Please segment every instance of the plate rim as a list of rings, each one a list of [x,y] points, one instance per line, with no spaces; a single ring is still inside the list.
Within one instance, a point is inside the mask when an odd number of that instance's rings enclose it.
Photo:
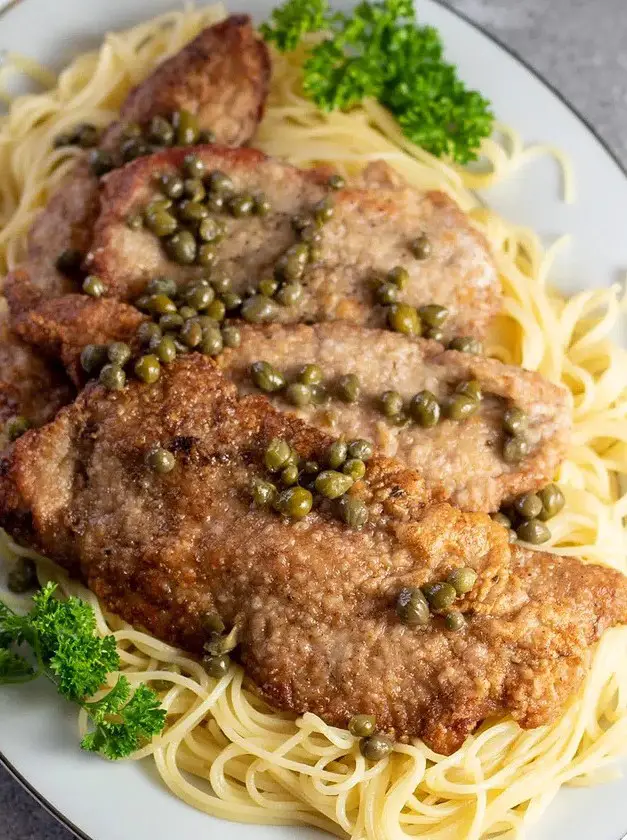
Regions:
[[[492,33],[482,24],[474,20],[464,12],[450,5],[444,0],[430,0],[436,5],[444,9],[497,45],[501,50],[521,66],[560,101],[585,128],[615,165],[620,175],[627,181],[627,163],[623,163],[615,150],[610,144],[572,102],[527,59],[520,55],[518,51],[504,42],[500,37]],[[80,840],[98,840],[84,832],[42,795],[0,750],[0,764],[17,783],[50,815],[60,824]],[[0,26],[4,17],[28,0],[10,0],[0,11]],[[627,835],[622,835],[616,840],[625,840]]]

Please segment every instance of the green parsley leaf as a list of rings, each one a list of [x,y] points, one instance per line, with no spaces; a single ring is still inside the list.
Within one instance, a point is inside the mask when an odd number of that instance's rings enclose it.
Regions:
[[[0,685],[4,684],[19,683],[28,681],[36,676],[34,669],[26,659],[11,651],[5,648],[0,648]]]
[[[326,0],[292,0],[283,6],[275,8],[271,14],[272,23],[263,23],[260,29],[263,36],[268,42],[273,41],[281,52],[294,50],[304,34],[318,31],[324,27],[327,4]]]

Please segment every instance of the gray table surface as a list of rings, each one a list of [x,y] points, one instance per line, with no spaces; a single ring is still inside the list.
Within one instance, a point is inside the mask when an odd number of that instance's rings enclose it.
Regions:
[[[627,17],[627,0],[447,0],[449,4],[493,34],[523,58],[558,89],[593,126],[627,167]],[[4,770],[0,767],[0,840],[71,840],[72,835],[43,810]]]

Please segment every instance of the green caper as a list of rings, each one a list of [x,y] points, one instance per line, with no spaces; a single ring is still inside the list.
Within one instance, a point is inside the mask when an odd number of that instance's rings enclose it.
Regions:
[[[197,178],[186,178],[183,184],[183,193],[191,202],[202,202],[206,196],[206,192],[202,181]]]
[[[276,269],[278,276],[287,280],[298,280],[302,275],[307,263],[309,251],[309,246],[305,243],[300,242],[289,247],[277,262]]]
[[[176,296],[178,292],[178,288],[176,282],[170,277],[159,276],[150,280],[146,287],[146,292],[151,296],[157,294],[163,294],[172,298]]]
[[[198,236],[205,242],[218,242],[224,237],[224,227],[216,220],[209,217],[202,220],[198,229]]]
[[[227,325],[222,328],[222,333],[223,343],[225,347],[236,348],[240,346],[241,342],[241,334],[239,328],[233,325]]]
[[[206,197],[205,204],[210,213],[220,213],[224,211],[225,201],[227,200],[223,196],[215,194],[211,194]]]
[[[429,304],[420,307],[418,311],[421,319],[426,326],[433,328],[440,328],[448,316],[449,310],[443,306],[435,304]]]
[[[148,308],[151,313],[160,315],[171,314],[178,314],[176,305],[170,297],[164,294],[156,294],[149,297]]]
[[[148,384],[152,384],[158,380],[161,374],[159,359],[153,354],[149,354],[139,357],[134,366],[134,372],[138,379]]]
[[[315,489],[322,495],[330,499],[337,499],[349,490],[353,483],[353,479],[345,474],[332,470],[325,470],[318,474],[315,481]]]
[[[334,216],[334,209],[333,204],[329,196],[327,196],[314,205],[313,212],[313,216],[317,224],[322,225],[326,224]]]
[[[542,521],[547,521],[559,513],[565,505],[565,498],[560,488],[555,484],[549,484],[540,490],[537,494],[541,501],[542,505],[542,511],[538,514],[538,518]]]
[[[188,178],[201,178],[205,175],[206,169],[205,165],[201,159],[197,155],[190,153],[185,156],[183,160],[183,169]]]
[[[302,383],[297,382],[290,384],[286,391],[286,398],[289,402],[298,407],[303,407],[309,404],[311,400],[311,392],[309,386]]]
[[[208,217],[209,211],[202,203],[189,200],[183,200],[178,206],[178,216],[184,221],[190,223],[191,226],[198,226],[204,219]]]
[[[214,299],[211,304],[207,307],[206,312],[207,316],[217,322],[224,320],[226,313],[226,307],[223,301],[219,299]]]
[[[543,508],[542,502],[538,495],[531,493],[527,493],[519,496],[514,500],[513,505],[514,510],[522,519],[529,520],[538,518]]]
[[[162,331],[175,331],[181,328],[185,320],[179,311],[174,313],[167,313],[159,317],[159,326]]]
[[[30,428],[30,423],[23,415],[17,415],[12,417],[6,422],[5,429],[5,433],[10,441],[15,441]]]
[[[122,367],[127,363],[131,356],[131,349],[129,345],[123,342],[113,342],[107,346],[107,355],[110,362],[119,366]]]
[[[98,372],[107,361],[107,347],[103,345],[88,344],[83,349],[80,356],[80,361],[82,369],[89,374]]]
[[[311,394],[311,400],[312,404],[317,405],[322,405],[326,403],[329,399],[329,395],[326,388],[324,384],[314,384],[310,386]]]
[[[288,464],[281,472],[281,481],[284,486],[287,487],[294,485],[298,482],[299,474],[298,468],[296,464]]]
[[[89,123],[81,123],[74,128],[74,135],[79,146],[84,149],[96,147],[98,144],[100,136],[98,128],[94,125]]]
[[[178,223],[174,216],[165,210],[153,212],[145,217],[145,224],[147,228],[159,238],[170,236],[175,233],[178,228]]]
[[[251,489],[254,502],[258,507],[268,507],[273,501],[278,493],[275,485],[261,478],[255,477],[252,481]]]
[[[262,390],[269,393],[275,392],[284,388],[286,383],[284,375],[272,365],[265,361],[256,361],[251,366],[251,377],[255,385]]]
[[[439,422],[441,410],[436,398],[434,394],[428,390],[423,390],[414,395],[409,405],[409,412],[414,421],[421,426],[426,428],[434,426]]]
[[[19,558],[8,573],[7,580],[7,586],[10,592],[17,594],[23,594],[37,587],[37,581],[36,566],[32,559],[28,558]]]
[[[429,606],[426,598],[422,591],[416,587],[403,587],[398,594],[396,605],[396,612],[402,622],[411,627],[428,625],[430,619],[430,615]]]
[[[349,403],[355,402],[359,399],[361,388],[358,377],[354,374],[347,374],[340,377],[337,383],[337,396],[343,401]]]
[[[375,296],[378,303],[382,305],[390,305],[396,303],[399,298],[399,289],[395,284],[383,282],[377,287]]]
[[[241,297],[237,293],[233,292],[226,292],[222,294],[221,298],[226,308],[227,312],[233,311],[242,305],[242,301]]]
[[[102,149],[94,149],[89,153],[88,161],[91,171],[96,177],[100,177],[106,174],[115,168],[115,161],[110,153]]]
[[[352,458],[356,458],[365,461],[369,460],[373,454],[373,446],[369,441],[362,439],[355,439],[348,446],[348,455]]]
[[[342,519],[349,527],[355,530],[360,530],[367,524],[369,516],[368,509],[365,503],[362,499],[345,494],[339,500],[339,512]]]
[[[209,635],[216,634],[220,634],[224,632],[226,628],[226,626],[220,615],[215,612],[206,612],[201,617],[201,625],[203,630]]]
[[[390,270],[387,275],[387,279],[396,286],[398,290],[402,290],[406,288],[410,279],[408,271],[402,266],[396,266]]]
[[[271,202],[268,199],[262,192],[255,195],[253,205],[253,212],[257,215],[262,217],[267,215],[271,212],[272,208]]]
[[[422,260],[426,259],[431,255],[432,251],[431,243],[427,236],[423,232],[410,243],[410,249],[416,259]]]
[[[203,337],[200,345],[200,349],[203,354],[213,356],[219,355],[223,351],[224,342],[220,330],[216,327],[214,328],[205,328],[203,331]]]
[[[436,328],[430,328],[425,332],[425,337],[443,344],[444,338],[444,331],[440,329]]]
[[[451,420],[456,421],[462,421],[470,417],[478,410],[479,404],[477,400],[463,394],[454,394],[444,400],[443,405],[444,414]]]
[[[194,348],[201,344],[203,337],[203,330],[201,325],[197,321],[190,319],[183,325],[180,331],[180,339],[190,348]]]
[[[394,330],[406,335],[419,336],[421,333],[421,323],[415,308],[405,303],[393,303],[388,310],[388,322],[390,327]]]
[[[449,349],[470,354],[480,355],[483,351],[483,348],[481,344],[476,338],[469,336],[463,336],[461,337],[456,337],[449,343]]]
[[[313,503],[313,497],[310,491],[305,488],[298,486],[292,486],[282,492],[278,499],[278,508],[281,513],[293,519],[300,519],[307,515],[311,510]]]
[[[220,679],[228,673],[230,665],[230,658],[225,654],[219,655],[207,655],[202,657],[202,665],[209,676],[215,679]]]
[[[457,596],[456,590],[451,583],[441,581],[426,585],[422,587],[423,593],[433,610],[440,611],[447,609],[453,604]]]
[[[351,718],[348,725],[349,732],[354,736],[360,738],[365,738],[373,735],[376,729],[376,719],[373,715],[360,714]]]
[[[172,206],[172,200],[163,196],[161,197],[155,198],[148,203],[144,209],[144,216],[149,217],[153,214],[160,212],[169,210]]]
[[[217,271],[212,274],[211,280],[211,284],[217,294],[221,296],[231,292],[232,281],[230,276],[222,271]]]
[[[511,519],[507,516],[501,512],[496,512],[491,514],[490,515],[492,520],[505,528],[510,529],[512,524]]]
[[[390,740],[381,735],[375,734],[370,737],[360,740],[360,752],[367,760],[374,761],[379,761],[387,757],[393,750],[393,745]]]
[[[126,375],[122,368],[114,364],[107,364],[102,367],[99,376],[99,380],[102,385],[109,390],[121,390],[124,386],[126,382]]]
[[[330,189],[336,190],[340,190],[344,188],[346,184],[345,179],[339,173],[335,173],[329,176],[327,183]]]
[[[517,463],[523,460],[530,452],[530,445],[526,438],[517,436],[506,439],[503,446],[503,459],[508,463]]]
[[[456,388],[456,393],[465,395],[477,401],[482,399],[482,394],[481,383],[477,380],[469,380],[459,384]]]
[[[155,446],[147,453],[145,458],[146,464],[158,474],[166,474],[172,471],[177,463],[174,455],[163,447]]]
[[[196,258],[197,252],[197,244],[195,239],[190,231],[180,230],[175,233],[165,241],[166,252],[171,260],[181,265],[188,265],[193,263]]]
[[[279,282],[272,276],[265,276],[259,281],[258,290],[261,294],[267,297],[272,297],[276,292],[279,286]]]
[[[342,472],[351,477],[355,481],[359,480],[365,475],[366,469],[365,463],[361,459],[355,458],[351,458],[346,460],[342,467]]]
[[[160,362],[166,364],[170,363],[175,360],[177,353],[176,346],[174,340],[171,336],[164,336],[159,339],[157,344],[154,349],[154,353]]]
[[[348,453],[348,446],[344,440],[336,440],[329,448],[326,455],[326,463],[334,470],[340,468],[346,460]]]
[[[289,445],[286,441],[279,438],[273,438],[270,442],[266,450],[264,457],[264,461],[266,466],[269,471],[274,472],[280,471],[286,464],[290,458],[291,454],[291,450]]]
[[[126,217],[126,225],[130,230],[137,231],[141,229],[143,225],[143,217],[139,214],[131,214]]]
[[[184,193],[184,180],[176,173],[164,173],[159,177],[158,181],[160,188],[164,195],[173,200],[180,199]]]
[[[198,138],[199,130],[198,121],[195,115],[185,109],[181,109],[172,115],[172,123],[175,133],[175,139],[176,145],[194,145]]]
[[[189,286],[185,291],[184,296],[187,304],[194,309],[198,311],[205,310],[213,301],[215,297],[215,293],[212,287],[206,281]]]
[[[446,629],[457,632],[463,629],[466,625],[466,621],[462,613],[458,611],[452,610],[445,613],[444,620]]]
[[[276,294],[277,301],[283,306],[289,307],[295,305],[302,296],[303,288],[301,284],[296,282],[292,282],[284,285],[280,288]]]
[[[128,138],[121,143],[120,148],[120,152],[123,162],[127,163],[140,157],[150,153],[150,147],[145,141],[140,138]]]
[[[199,133],[197,142],[201,145],[208,145],[215,144],[217,139],[215,132],[210,129],[201,129]]]
[[[217,249],[215,243],[203,243],[197,248],[196,259],[197,264],[206,268],[211,267],[217,261]]]
[[[235,189],[233,182],[230,177],[220,170],[212,171],[205,182],[209,190],[214,194],[223,198],[231,195],[234,193]]]
[[[55,267],[62,273],[66,275],[71,276],[80,271],[83,259],[83,253],[76,249],[70,248],[62,251],[57,257],[55,263]]]
[[[230,212],[234,217],[239,218],[250,216],[254,211],[254,200],[252,196],[245,194],[241,194],[230,199],[228,206]]]
[[[458,595],[462,595],[471,591],[477,580],[477,573],[472,569],[468,567],[461,567],[452,571],[447,578],[447,582],[453,586]]]
[[[547,541],[551,535],[549,530],[545,524],[538,519],[531,519],[521,523],[515,531],[519,539],[534,545],[541,544]]]
[[[159,146],[171,146],[174,140],[174,130],[170,122],[162,116],[157,115],[151,118],[147,131],[147,137],[150,142]]]
[[[279,311],[277,304],[270,298],[260,295],[253,295],[245,300],[242,304],[241,311],[242,318],[251,323],[262,323],[275,320]]]
[[[381,412],[387,417],[390,418],[397,416],[403,411],[403,397],[396,391],[390,390],[385,392],[381,395],[380,402]]]
[[[106,291],[106,287],[101,278],[95,275],[88,275],[83,282],[82,287],[83,292],[88,295],[97,298],[101,297]]]
[[[140,310],[144,312],[148,310],[148,303],[151,295],[146,295],[142,295],[134,301],[134,306]]]
[[[503,417],[503,426],[506,432],[514,436],[518,436],[526,432],[528,425],[528,416],[519,408],[514,406],[506,410]]]
[[[179,306],[178,314],[183,321],[196,317],[198,313],[196,309],[186,304],[182,305],[184,306]]]

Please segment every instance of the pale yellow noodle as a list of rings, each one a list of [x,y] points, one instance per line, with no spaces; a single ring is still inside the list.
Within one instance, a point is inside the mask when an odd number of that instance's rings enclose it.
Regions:
[[[555,724],[524,732],[510,719],[488,721],[451,757],[438,756],[420,742],[397,746],[391,758],[369,767],[352,736],[308,714],[301,718],[271,710],[248,690],[238,665],[217,682],[194,659],[103,612],[96,597],[47,561],[38,558],[39,577],[58,581],[63,592],[83,596],[96,611],[98,632],[116,634],[123,672],[134,683],[156,680],[168,718],[165,733],[137,753],[137,759],[151,755],[166,786],[179,798],[208,814],[254,823],[307,824],[340,836],[364,840],[524,838],[525,826],[545,809],[562,784],[585,784],[607,778],[627,745],[627,630],[608,631],[597,647],[590,675]],[[549,552],[577,555],[627,571],[626,496],[620,494],[627,471],[627,353],[611,342],[627,300],[620,286],[586,292],[566,300],[550,288],[551,266],[561,248],[569,247],[565,237],[545,251],[537,234],[497,216],[472,192],[497,182],[542,155],[551,154],[561,166],[566,201],[575,199],[572,167],[562,152],[546,145],[524,148],[520,136],[509,126],[498,125],[494,137],[483,144],[481,164],[469,171],[435,158],[409,142],[379,103],[368,100],[348,114],[322,114],[302,94],[300,77],[303,50],[288,57],[275,55],[269,107],[254,143],[265,151],[302,166],[328,161],[349,178],[371,160],[384,159],[417,189],[441,189],[454,198],[491,242],[506,301],[486,346],[490,355],[536,370],[570,388],[574,399],[574,432],[571,448],[558,476],[568,503],[552,522]],[[52,148],[53,137],[81,120],[107,126],[132,85],[144,78],[159,60],[175,52],[202,28],[225,14],[220,6],[170,13],[126,31],[108,35],[100,49],[78,57],[57,78],[28,59],[7,55],[0,71],[0,93],[11,105],[0,124],[0,271],[14,267],[24,254],[26,231],[72,164],[77,150]],[[12,100],[5,84],[24,74],[48,89]],[[36,555],[0,535],[5,559]]]

